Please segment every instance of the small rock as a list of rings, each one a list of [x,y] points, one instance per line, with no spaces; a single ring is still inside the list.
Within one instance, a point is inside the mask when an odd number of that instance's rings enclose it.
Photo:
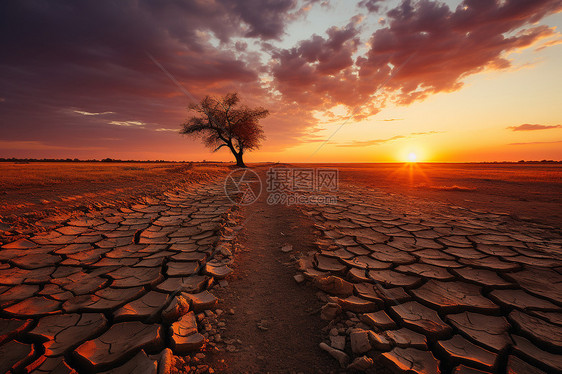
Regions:
[[[360,354],[365,353],[372,349],[369,339],[369,335],[368,331],[362,330],[356,330],[350,333],[351,346],[353,353]]]
[[[321,319],[328,321],[334,320],[341,312],[342,309],[340,305],[336,303],[327,303],[322,307],[321,312]]]
[[[236,351],[236,347],[233,345],[227,345],[226,350],[229,352],[234,352]]]
[[[303,274],[297,274],[293,277],[298,284],[299,284],[305,281],[305,278]]]
[[[331,336],[337,336],[339,334],[338,329],[334,328],[332,328],[329,333],[330,333]]]
[[[207,291],[205,291],[195,294],[183,293],[183,296],[187,299],[191,301],[192,307],[194,311],[198,312],[214,308],[217,302],[217,298],[214,295]]]
[[[345,336],[338,335],[336,336],[331,336],[330,339],[330,344],[333,348],[344,351],[345,347],[346,340]]]
[[[293,249],[292,245],[288,244],[287,244],[285,245],[281,248],[281,250],[282,252],[287,253],[292,251]]]
[[[180,294],[175,297],[168,306],[162,312],[162,316],[163,320],[167,323],[172,323],[178,321],[181,317],[189,312],[189,306],[190,308],[189,300]]]
[[[201,360],[205,358],[206,357],[204,353],[198,353],[194,356],[198,359]]]
[[[344,368],[346,367],[349,361],[349,356],[344,352],[331,347],[325,343],[321,343],[320,342],[319,347],[323,350],[327,352],[338,361],[341,367]]]
[[[317,287],[323,291],[327,292],[334,295],[343,296],[349,296],[353,294],[354,288],[352,284],[338,277],[332,276],[328,276],[326,277],[319,277],[315,278],[314,282]]]
[[[380,351],[387,351],[391,349],[392,345],[390,341],[389,341],[387,337],[381,334],[371,334],[370,337],[370,342],[372,347]]]
[[[172,368],[173,364],[173,354],[171,349],[170,348],[166,348],[162,353],[162,354],[159,360],[158,369],[158,374],[167,374],[171,373]]]
[[[233,309],[229,309],[229,314],[234,315],[235,314],[235,310]]]
[[[365,371],[370,368],[374,365],[374,362],[372,358],[366,356],[362,356],[355,359],[347,368],[347,370]]]
[[[319,291],[315,293],[318,300],[323,302],[327,302],[327,295],[323,292]]]

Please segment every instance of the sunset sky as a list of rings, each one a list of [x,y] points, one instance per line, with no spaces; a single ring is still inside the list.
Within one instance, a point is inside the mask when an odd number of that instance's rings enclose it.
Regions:
[[[159,67],[159,63],[196,99],[237,90],[247,105],[267,107],[272,113],[263,123],[267,139],[260,150],[249,154],[246,161],[329,162],[402,162],[413,152],[419,161],[445,162],[562,159],[562,0],[432,1],[373,0],[351,1],[294,0],[58,1],[9,0],[0,2],[0,157],[103,158],[185,160],[233,160],[226,149],[213,154],[197,140],[179,135],[180,124],[190,115],[186,109],[190,100]]]

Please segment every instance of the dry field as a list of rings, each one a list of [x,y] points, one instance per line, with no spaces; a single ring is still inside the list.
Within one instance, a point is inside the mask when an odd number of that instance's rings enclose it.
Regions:
[[[500,212],[509,214],[517,218],[530,220],[562,228],[562,164],[428,164],[424,163],[402,164],[327,164],[305,165],[309,167],[334,167],[339,169],[340,183],[349,183],[378,188],[388,191],[422,199],[444,202],[476,210]]]
[[[520,373],[561,373],[562,234],[556,226],[560,208],[560,170],[557,165],[324,165],[339,170],[340,180],[336,203],[292,205],[272,202],[264,189],[251,204],[235,207],[225,194],[223,182],[231,167],[223,164],[26,164],[5,166],[3,206],[16,206],[3,227],[9,231],[0,250],[0,305],[5,341],[0,346],[0,372],[53,372],[53,367],[81,373],[104,372],[187,374],[297,373],[354,373],[383,374],[403,372],[404,363],[416,362],[408,373]],[[262,182],[266,181],[271,164],[252,166]],[[540,225],[493,212],[500,210],[519,217],[529,212]],[[42,218],[27,230],[45,231],[26,235],[24,224]]]
[[[0,163],[0,237],[8,235],[1,230],[12,230],[13,235],[25,234],[37,229],[34,225],[34,221],[49,216],[96,209],[106,206],[116,206],[125,205],[140,197],[158,193],[185,182],[201,181],[226,173],[228,166],[219,164],[177,163],[84,163],[49,162],[11,163]]]

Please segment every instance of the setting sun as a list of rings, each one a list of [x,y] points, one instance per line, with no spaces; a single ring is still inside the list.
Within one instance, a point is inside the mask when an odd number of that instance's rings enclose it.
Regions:
[[[408,154],[408,161],[411,162],[416,162],[417,160],[417,156],[414,152]]]

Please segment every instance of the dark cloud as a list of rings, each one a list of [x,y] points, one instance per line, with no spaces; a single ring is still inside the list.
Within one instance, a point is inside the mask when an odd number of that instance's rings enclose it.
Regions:
[[[359,2],[358,6],[360,7],[364,7],[370,12],[376,13],[380,10],[381,4],[384,0],[363,0]]]
[[[513,131],[528,131],[543,130],[548,129],[561,128],[562,126],[560,125],[550,125],[530,124],[522,124],[522,125],[506,127],[509,129]]]
[[[277,38],[283,34],[286,25],[301,9],[303,3],[296,0],[264,1],[158,1],[154,0],[92,1],[76,2],[57,0],[47,2],[24,0],[0,2],[0,87],[2,126],[2,140],[45,141],[56,147],[62,144],[93,144],[98,139],[123,137],[122,127],[140,128],[128,133],[129,139],[145,145],[153,141],[152,133],[158,129],[178,127],[187,115],[186,107],[189,101],[149,58],[149,53],[196,97],[211,93],[220,94],[237,89],[243,91],[243,95],[256,97],[262,94],[257,74],[264,69],[253,51],[248,53],[245,41],[231,42],[232,38],[251,37],[258,40]],[[144,126],[116,126],[136,122]]]
[[[399,6],[387,12],[387,25],[374,32],[369,41],[367,54],[355,58],[359,41],[357,34],[357,19],[344,29],[328,29],[326,38],[316,35],[293,48],[272,53],[275,60],[272,70],[277,88],[287,99],[307,105],[315,105],[319,111],[341,103],[355,109],[357,119],[377,113],[389,99],[404,105],[436,93],[455,91],[462,87],[462,79],[485,69],[508,69],[512,64],[504,57],[507,53],[529,46],[543,38],[554,35],[553,29],[535,23],[546,16],[562,9],[561,0],[521,0],[489,1],[465,0],[453,11],[443,2],[425,0],[415,1],[403,0]],[[344,42],[334,48],[330,31],[339,33]],[[361,5],[375,7],[378,2],[364,1]]]
[[[278,39],[284,32],[285,27],[289,20],[293,19],[303,14],[311,3],[317,2],[317,0],[307,0],[300,8],[298,0],[239,0],[235,1],[227,0],[222,0],[221,3],[228,8],[244,22],[250,27],[245,33],[246,37],[259,37],[265,39]]]
[[[405,0],[397,8],[388,11],[389,25],[376,31],[371,38],[369,51],[366,56],[358,59],[357,64],[360,68],[360,78],[373,81],[380,81],[392,75],[386,86],[388,90],[398,92],[397,102],[407,104],[418,99],[422,99],[433,93],[453,91],[461,87],[463,78],[487,68],[504,69],[510,67],[510,62],[504,57],[505,53],[529,46],[542,38],[553,35],[553,31],[546,26],[533,24],[545,16],[556,12],[562,9],[562,2],[558,0],[516,0],[494,1],[464,0],[453,12],[445,3],[426,0],[415,1]]]
[[[354,62],[352,56],[356,51],[359,43],[359,32],[354,22],[343,28],[331,27],[327,30],[327,37],[313,35],[310,39],[302,41],[294,48],[276,51],[272,53],[274,60],[272,71],[275,81],[276,88],[289,100],[307,106],[322,106],[324,102],[333,103],[348,103],[346,89],[347,83],[355,80],[353,76],[353,68]]]

